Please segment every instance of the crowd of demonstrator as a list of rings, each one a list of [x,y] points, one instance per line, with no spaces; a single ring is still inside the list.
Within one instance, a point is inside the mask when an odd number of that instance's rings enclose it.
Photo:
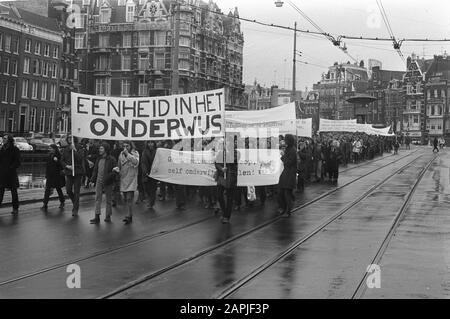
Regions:
[[[123,221],[126,225],[133,221],[133,204],[147,202],[147,209],[154,209],[156,200],[164,201],[174,198],[177,209],[184,210],[186,202],[198,194],[203,206],[208,209],[214,209],[216,213],[222,212],[221,223],[229,223],[232,211],[240,209],[243,205],[252,206],[256,202],[247,197],[247,187],[237,187],[239,153],[237,140],[223,144],[223,140],[216,141],[213,148],[216,152],[216,173],[214,177],[218,186],[195,187],[165,183],[149,177],[157,148],[173,148],[174,141],[149,141],[135,144],[131,141],[123,142],[113,142],[84,140],[68,137],[62,148],[53,144],[46,166],[46,184],[42,210],[46,211],[51,193],[55,189],[59,195],[60,209],[64,209],[65,197],[62,190],[63,186],[73,205],[72,213],[74,217],[78,216],[81,187],[95,188],[95,214],[91,224],[99,224],[104,194],[106,207],[105,222],[110,222],[113,210],[116,205],[122,205],[127,209],[127,214]],[[362,133],[322,133],[314,138],[296,138],[292,135],[280,136],[279,141],[284,169],[280,177],[278,185],[256,187],[256,195],[263,206],[267,198],[276,198],[279,206],[279,213],[289,215],[293,206],[294,192],[301,193],[308,183],[323,182],[337,183],[339,175],[339,166],[346,166],[350,163],[358,163],[381,155],[385,152],[398,151],[399,143],[397,139],[389,137],[370,136]],[[10,189],[12,194],[13,214],[18,215],[19,202],[17,192],[18,184],[17,169],[20,165],[20,153],[14,145],[12,136],[5,135],[0,152],[0,205],[2,201],[5,189]],[[195,150],[210,147],[212,140],[193,140]],[[251,148],[259,147],[259,139],[247,139],[244,147]],[[136,203],[133,196],[137,193],[138,197]]]

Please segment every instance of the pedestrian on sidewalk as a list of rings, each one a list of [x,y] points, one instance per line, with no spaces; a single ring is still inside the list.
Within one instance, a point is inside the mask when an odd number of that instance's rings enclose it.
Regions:
[[[394,155],[398,155],[398,152],[400,145],[399,141],[396,139],[394,143]]]
[[[63,193],[62,188],[65,184],[64,173],[63,166],[61,162],[61,154],[58,148],[55,144],[52,144],[50,153],[46,163],[46,171],[45,175],[46,181],[44,197],[42,210],[46,212],[48,208],[49,199],[52,189],[56,189],[59,198],[60,204],[59,208],[61,209],[64,208],[65,202],[65,198]]]
[[[437,137],[435,137],[433,141],[433,148],[434,146],[433,150],[433,154],[434,153],[436,149],[437,153],[439,153],[438,143],[439,144]]]
[[[295,139],[293,135],[287,134],[285,137],[286,148],[282,154],[281,160],[282,160],[284,167],[279,179],[279,196],[280,214],[286,214],[290,215],[293,207],[293,201],[294,199],[293,190],[296,186],[297,157],[295,146]]]
[[[123,143],[123,150],[119,156],[118,165],[114,170],[120,174],[120,190],[123,194],[124,200],[127,207],[128,214],[123,220],[126,225],[132,222],[133,211],[132,211],[134,195],[137,189],[138,185],[137,181],[139,172],[139,154],[136,150],[133,142],[129,141]]]
[[[12,203],[13,209],[12,213],[14,216],[18,216],[19,202],[17,190],[19,186],[19,182],[17,173],[17,169],[19,168],[21,163],[20,152],[18,148],[14,144],[14,139],[12,135],[8,134],[3,136],[2,144],[0,150],[0,207],[2,205],[5,189],[10,189],[12,197]]]
[[[156,199],[157,184],[157,180],[150,177],[151,170],[154,160],[156,153],[156,143],[153,141],[147,141],[145,147],[141,160],[141,170],[144,189],[148,197],[148,201],[147,208],[149,209],[153,209]]]
[[[110,155],[110,147],[108,143],[103,143],[98,149],[98,156],[94,165],[92,176],[90,181],[91,185],[95,183],[96,196],[95,194],[95,215],[94,219],[90,220],[90,224],[99,224],[100,220],[103,192],[105,193],[106,201],[106,211],[105,222],[111,222],[112,209],[113,189],[117,173],[113,170],[117,166],[117,162],[114,157]]]
[[[80,190],[82,182],[82,179],[85,174],[85,155],[84,151],[82,147],[79,143],[77,137],[67,136],[66,140],[68,145],[63,150],[61,159],[66,179],[66,191],[73,204],[72,216],[77,217],[78,215],[79,206]],[[72,151],[73,155],[74,163],[72,161]]]

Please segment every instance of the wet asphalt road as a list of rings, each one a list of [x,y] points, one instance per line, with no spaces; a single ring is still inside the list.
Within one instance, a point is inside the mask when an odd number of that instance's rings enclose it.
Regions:
[[[420,172],[434,158],[429,147],[400,152],[398,156],[386,156],[340,173],[339,186],[343,186],[327,196],[335,187],[325,184],[314,184],[307,188],[304,194],[297,196],[297,205],[305,204],[322,194],[323,198],[297,211],[289,218],[277,218],[275,202],[233,213],[231,225],[222,225],[212,211],[200,208],[197,200],[190,201],[186,211],[176,211],[173,202],[158,203],[155,211],[145,211],[145,205],[136,206],[135,218],[131,226],[124,226],[121,221],[124,214],[120,207],[114,211],[112,224],[89,225],[94,210],[92,197],[83,198],[80,218],[72,219],[69,204],[63,213],[53,206],[46,215],[39,211],[39,204],[22,206],[20,218],[13,220],[4,208],[0,210],[0,298],[95,298],[105,296],[120,298],[201,298],[222,297],[224,292],[302,237],[306,236],[331,217],[377,184],[382,184],[338,219],[304,242],[290,254],[256,276],[227,296],[234,298],[350,298],[382,241]],[[450,235],[446,230],[449,187],[449,173],[448,152],[444,151],[436,158],[421,180],[394,236],[380,262],[382,283],[382,288],[365,290],[364,298],[415,297],[447,297],[449,255],[446,249]],[[66,285],[66,265],[75,262],[81,267],[81,289],[68,289]]]

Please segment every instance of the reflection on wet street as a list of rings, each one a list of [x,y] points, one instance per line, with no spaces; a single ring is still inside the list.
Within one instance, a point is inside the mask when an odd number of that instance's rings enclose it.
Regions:
[[[24,189],[45,188],[45,163],[22,163],[21,167],[18,170],[20,189]]]

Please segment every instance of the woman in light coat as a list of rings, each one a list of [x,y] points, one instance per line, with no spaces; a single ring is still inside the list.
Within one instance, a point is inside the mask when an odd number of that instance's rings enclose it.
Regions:
[[[124,200],[128,210],[128,216],[123,219],[124,223],[128,224],[132,222],[132,216],[133,214],[132,209],[134,194],[138,187],[139,161],[139,154],[135,148],[133,142],[127,142],[129,141],[123,143],[123,151],[120,153],[118,161],[118,166],[116,170],[120,175],[120,190],[123,194]]]

